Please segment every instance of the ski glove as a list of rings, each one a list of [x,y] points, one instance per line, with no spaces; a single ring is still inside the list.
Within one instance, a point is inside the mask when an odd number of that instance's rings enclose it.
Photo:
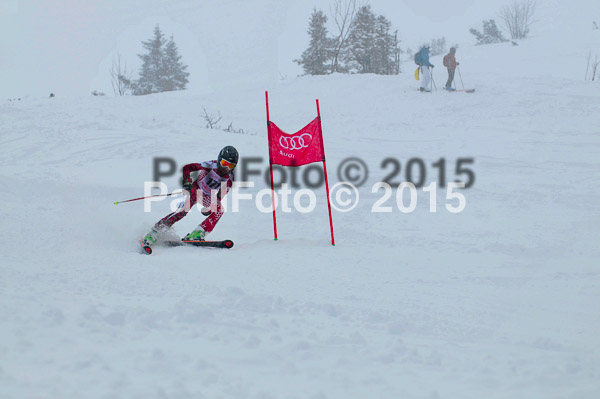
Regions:
[[[184,181],[183,180],[182,187],[183,189],[189,192],[191,192],[192,188],[192,180],[193,179],[189,178]]]

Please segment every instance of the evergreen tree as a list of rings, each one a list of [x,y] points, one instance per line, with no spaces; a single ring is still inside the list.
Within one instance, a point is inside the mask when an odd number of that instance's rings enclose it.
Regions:
[[[310,75],[324,75],[330,72],[328,63],[331,58],[332,50],[332,43],[331,39],[327,37],[327,27],[326,29],[327,16],[320,10],[314,9],[311,18],[309,25],[308,33],[310,37],[310,42],[309,46],[303,53],[300,59],[294,61],[303,67],[304,73]]]
[[[445,37],[443,37],[439,39],[432,39],[430,47],[430,56],[432,56],[441,55],[446,53],[446,41]]]
[[[143,47],[148,51],[147,54],[139,55],[143,63],[139,73],[139,79],[133,85],[133,95],[142,95],[160,92],[159,85],[160,79],[164,74],[164,60],[163,47],[166,41],[158,25],[154,28],[154,37],[147,41],[142,42]]]
[[[165,51],[166,65],[166,76],[163,78],[162,91],[184,90],[188,81],[189,72],[186,72],[187,66],[181,62],[181,57],[178,52],[178,48],[174,42],[172,35],[170,39],[167,43]]]
[[[188,82],[189,73],[185,72],[186,66],[181,63],[177,48],[172,38],[167,42],[158,25],[154,28],[154,37],[147,41],[142,42],[143,47],[149,52],[139,55],[143,63],[140,69],[139,79],[132,83],[133,95],[142,95],[174,90],[183,90]]]
[[[387,75],[394,74],[396,69],[395,65],[397,44],[395,37],[390,34],[391,22],[381,15],[376,18],[375,25],[375,38],[373,51],[372,72],[378,74],[383,74]]]
[[[357,13],[353,22],[348,41],[348,52],[347,59],[349,67],[359,73],[394,74],[399,73],[399,57],[400,51],[396,35],[390,35],[391,22],[382,15],[376,16],[372,11],[369,5],[360,8]]]
[[[342,3],[336,3],[336,12],[333,16],[341,33],[335,38],[328,37],[326,25],[327,17],[322,11],[314,9],[311,18],[308,31],[310,38],[310,46],[303,53],[301,58],[294,61],[303,67],[305,74],[320,75],[337,72],[389,74],[398,74],[400,70],[400,49],[396,31],[393,36],[390,32],[391,24],[383,15],[376,16],[369,5],[361,6],[355,14],[354,0],[344,6]]]
[[[508,41],[503,36],[502,32],[498,28],[494,20],[491,19],[486,21],[485,19],[483,22],[483,33],[473,28],[470,29],[470,33],[474,35],[477,41],[476,45],[487,44],[504,42]]]
[[[360,73],[368,73],[373,72],[372,67],[376,36],[375,28],[376,26],[376,16],[372,11],[370,5],[360,7],[356,14],[348,40],[348,47],[349,51],[347,55],[347,61],[350,67]]]

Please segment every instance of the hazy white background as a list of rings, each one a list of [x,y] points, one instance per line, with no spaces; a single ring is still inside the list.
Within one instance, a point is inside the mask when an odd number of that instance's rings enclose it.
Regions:
[[[248,82],[267,84],[301,74],[301,69],[292,60],[298,58],[308,42],[306,31],[313,6],[328,12],[333,0],[297,1],[290,0],[254,1],[218,0],[207,1],[185,0],[172,1],[142,0],[1,0],[0,5],[0,46],[2,50],[0,61],[0,99],[28,96],[47,96],[51,91],[60,96],[87,95],[94,89],[112,95],[109,72],[112,60],[119,52],[136,76],[140,64],[137,55],[142,52],[141,41],[151,38],[153,27],[158,23],[166,36],[173,35],[191,75],[189,89],[204,91],[244,85]],[[398,30],[403,49],[416,49],[420,43],[444,36],[449,44],[471,45],[475,41],[468,31],[471,26],[480,29],[482,19],[497,18],[498,9],[509,1],[501,0],[482,1],[464,0],[397,1],[371,0],[373,11],[386,16]],[[559,0],[539,0],[537,15],[538,22],[531,31],[533,36],[552,31],[560,34],[561,29],[573,30],[572,24],[568,27],[561,24],[564,11],[554,12]],[[568,12],[581,16],[583,29],[590,32],[590,16],[597,15],[600,21],[600,2],[591,0],[572,2]]]

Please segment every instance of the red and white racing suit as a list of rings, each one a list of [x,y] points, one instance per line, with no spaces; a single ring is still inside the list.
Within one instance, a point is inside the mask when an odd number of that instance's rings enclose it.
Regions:
[[[200,225],[204,231],[208,233],[212,231],[223,214],[223,209],[221,203],[221,198],[227,194],[232,186],[234,178],[232,170],[223,176],[218,172],[217,160],[198,163],[194,163],[183,166],[183,182],[187,181],[190,177],[191,172],[200,171],[196,180],[193,181],[190,195],[182,202],[177,210],[161,219],[155,226],[157,230],[171,227],[175,223],[187,215],[187,214],[196,203],[201,203],[203,207],[210,208],[212,212],[208,216]],[[210,201],[214,198],[214,202]]]

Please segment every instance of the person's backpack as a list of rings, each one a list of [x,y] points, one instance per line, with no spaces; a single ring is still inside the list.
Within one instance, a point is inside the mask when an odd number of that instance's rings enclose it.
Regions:
[[[449,58],[450,54],[448,54],[444,56],[443,61],[443,66],[445,67],[449,67]]]
[[[423,62],[422,56],[422,52],[420,51],[416,53],[414,57],[415,64],[421,66]]]

